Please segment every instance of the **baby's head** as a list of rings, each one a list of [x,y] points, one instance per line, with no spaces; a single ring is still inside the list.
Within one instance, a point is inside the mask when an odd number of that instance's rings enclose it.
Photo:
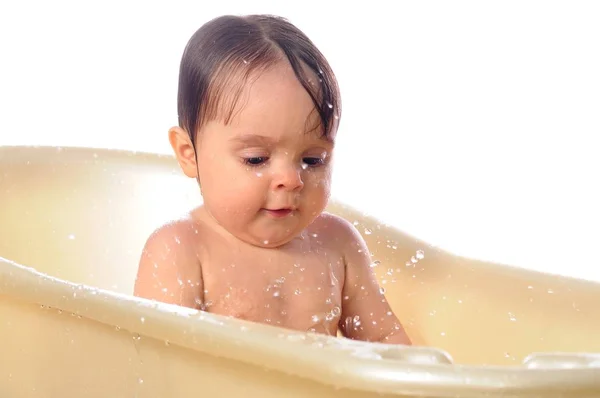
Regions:
[[[282,18],[260,15],[246,17],[226,16],[217,18],[203,25],[190,39],[181,60],[178,99],[179,126],[169,131],[170,142],[185,175],[199,180],[206,209],[216,223],[237,238],[257,246],[276,247],[288,242],[298,235],[324,210],[330,195],[332,154],[341,111],[340,96],[335,76],[324,56],[300,30]]]

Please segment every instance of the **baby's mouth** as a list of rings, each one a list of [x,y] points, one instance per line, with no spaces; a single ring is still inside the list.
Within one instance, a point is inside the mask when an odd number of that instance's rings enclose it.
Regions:
[[[285,217],[289,215],[293,212],[293,209],[289,208],[281,208],[277,209],[264,209],[267,214],[275,218],[281,218]]]

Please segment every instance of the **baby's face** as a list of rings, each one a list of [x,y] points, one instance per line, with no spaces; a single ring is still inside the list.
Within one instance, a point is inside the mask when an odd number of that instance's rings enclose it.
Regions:
[[[289,65],[283,64],[260,74],[259,78],[246,85],[233,118],[228,125],[218,121],[208,122],[198,136],[198,173],[206,208],[215,220],[230,233],[244,241],[257,246],[274,247],[287,243],[297,236],[324,210],[330,194],[333,142],[321,137],[320,129],[314,129],[319,121],[318,115],[308,94],[298,81]]]

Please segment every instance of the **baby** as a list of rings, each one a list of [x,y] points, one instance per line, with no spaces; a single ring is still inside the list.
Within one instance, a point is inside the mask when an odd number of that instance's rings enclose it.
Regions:
[[[181,219],[160,227],[147,239],[140,262],[134,294],[140,297],[199,309],[208,312],[298,330],[336,335],[339,330],[346,338],[386,343],[411,344],[401,324],[389,306],[370,267],[372,262],[366,244],[354,226],[342,218],[324,212],[330,195],[333,151],[340,118],[340,94],[334,74],[325,58],[304,33],[283,18],[263,15],[244,16],[223,16],[206,23],[191,38],[184,51],[180,67],[178,99],[179,126],[169,129],[169,140],[184,175],[198,180],[204,203]]]

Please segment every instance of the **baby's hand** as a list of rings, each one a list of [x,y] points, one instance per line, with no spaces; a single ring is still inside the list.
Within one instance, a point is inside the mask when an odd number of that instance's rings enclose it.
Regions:
[[[344,239],[343,249],[345,265],[345,281],[343,290],[342,313],[340,328],[345,337],[358,340],[397,344],[412,345],[402,325],[390,307],[378,283],[371,266],[371,257],[367,246],[362,237],[353,225],[346,221],[340,219],[340,234]]]

